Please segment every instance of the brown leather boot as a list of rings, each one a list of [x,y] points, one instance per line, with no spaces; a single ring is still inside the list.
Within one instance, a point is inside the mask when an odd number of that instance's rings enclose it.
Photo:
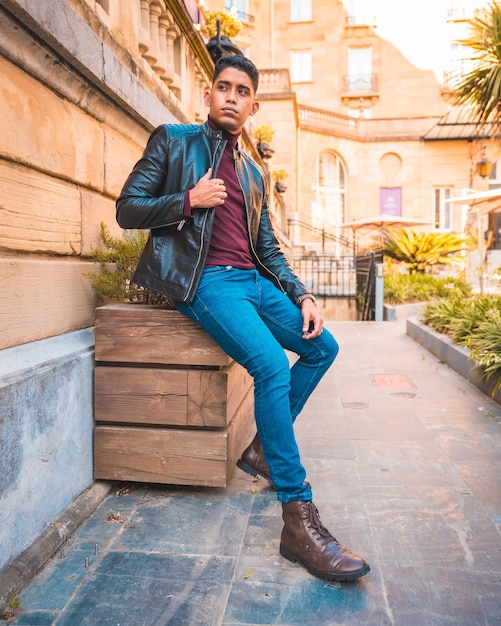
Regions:
[[[237,467],[254,477],[261,476],[267,480],[270,485],[274,487],[273,483],[271,479],[269,469],[264,457],[262,446],[258,434],[256,435],[250,444],[243,452],[239,461],[237,461]]]
[[[311,574],[323,579],[335,581],[350,581],[365,575],[370,571],[369,565],[360,557],[352,553],[338,542],[322,524],[319,517],[318,511],[313,502],[294,501],[287,503],[282,503],[284,526],[281,537],[280,550],[281,555],[293,562],[299,561]]]

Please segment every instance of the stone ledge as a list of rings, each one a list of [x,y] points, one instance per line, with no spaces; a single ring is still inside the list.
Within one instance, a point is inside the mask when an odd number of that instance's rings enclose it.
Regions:
[[[411,303],[398,305],[393,305],[383,304],[383,321],[395,321],[401,319],[405,319],[409,317],[418,315],[426,303],[422,302],[415,303]]]
[[[483,380],[477,372],[473,363],[470,359],[470,351],[457,345],[447,336],[437,332],[419,321],[416,317],[407,318],[406,327],[407,334],[442,361],[449,367],[458,373],[480,390],[501,405],[501,391],[499,388],[493,396],[494,384],[490,381]]]
[[[109,492],[112,486],[111,482],[102,481],[94,483],[81,494],[60,516],[50,523],[40,537],[0,571],[0,614],[7,609],[9,600],[23,589],[52,556],[63,546],[66,541],[76,530],[95,510]]]

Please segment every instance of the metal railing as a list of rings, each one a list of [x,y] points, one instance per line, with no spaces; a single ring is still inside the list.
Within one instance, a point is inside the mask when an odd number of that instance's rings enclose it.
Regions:
[[[358,254],[355,258],[356,278],[357,307],[359,314],[360,321],[374,321],[376,318],[376,265],[383,262],[383,250],[380,249]]]
[[[373,93],[377,92],[377,74],[365,74],[355,75],[352,74],[343,76],[343,89],[344,93]]]
[[[305,256],[295,257],[291,260],[292,269],[302,282],[316,297],[333,297],[354,298],[356,294],[356,278],[354,258],[351,254],[340,257],[336,257],[332,255],[311,256]]]
[[[287,236],[295,245],[303,245],[311,248],[312,244],[319,243],[321,253],[326,253],[326,244],[329,242],[339,244],[342,248],[344,253],[353,255],[355,250],[355,241],[341,235],[337,235],[331,228],[323,227],[316,227],[306,222],[293,218],[287,218]],[[294,241],[294,230],[298,227],[308,232],[308,242],[303,241],[299,242]]]

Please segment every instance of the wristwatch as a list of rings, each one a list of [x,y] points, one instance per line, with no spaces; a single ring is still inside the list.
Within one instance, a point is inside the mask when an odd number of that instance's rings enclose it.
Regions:
[[[316,303],[316,300],[312,293],[306,293],[298,296],[295,300],[295,305],[300,306],[304,300],[309,299],[313,301],[313,303]]]

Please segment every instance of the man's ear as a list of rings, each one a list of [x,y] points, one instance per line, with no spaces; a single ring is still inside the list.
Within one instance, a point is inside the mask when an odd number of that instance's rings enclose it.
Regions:
[[[252,106],[251,110],[250,115],[254,115],[258,112],[259,108],[259,102],[255,101]]]
[[[207,90],[204,94],[204,102],[207,107],[210,107],[210,103],[211,93],[208,91]]]

